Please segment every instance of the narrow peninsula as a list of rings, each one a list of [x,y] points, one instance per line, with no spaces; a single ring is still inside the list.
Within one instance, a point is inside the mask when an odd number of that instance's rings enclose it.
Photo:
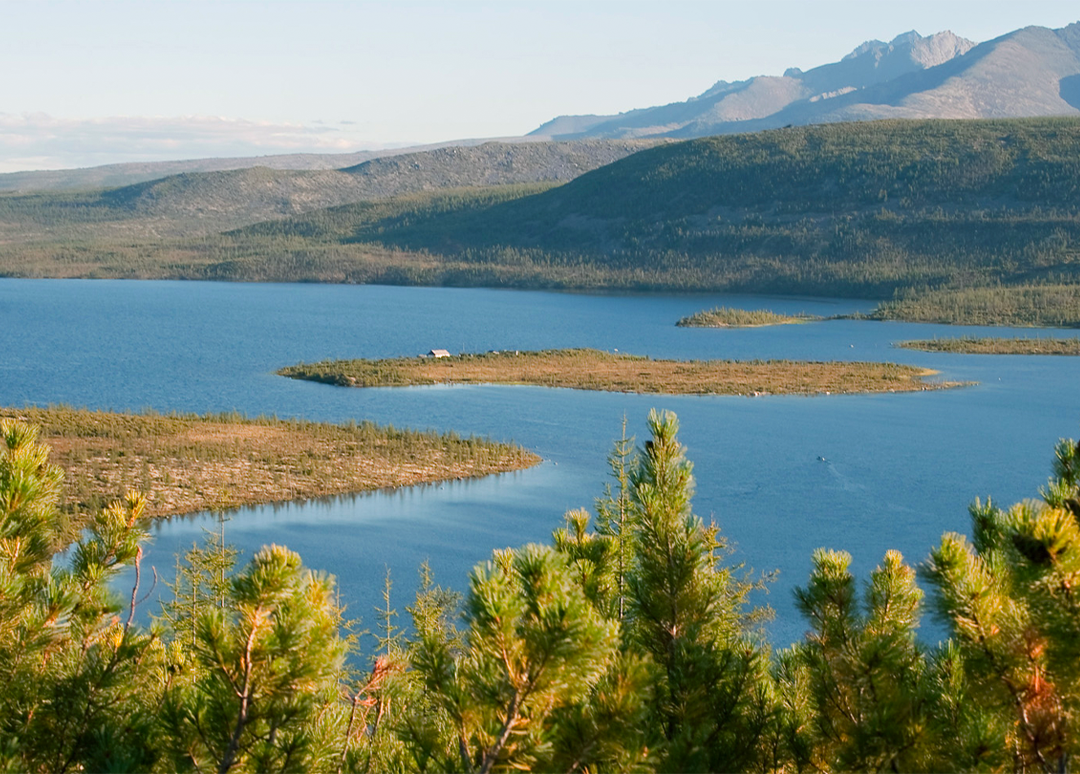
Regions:
[[[65,470],[65,510],[92,510],[133,490],[147,494],[150,515],[161,517],[247,505],[312,498],[481,476],[527,468],[538,463],[541,458],[516,445],[448,434],[402,430],[366,422],[340,425],[264,418],[249,419],[238,415],[175,415],[114,413],[63,408],[2,408],[1,418],[17,418],[41,427],[41,439],[52,447],[51,460]]]
[[[488,384],[527,385],[631,393],[737,395],[870,393],[931,390],[962,385],[956,383],[925,380],[937,372],[912,366],[872,362],[740,361],[691,361],[657,360],[639,356],[588,349],[505,352],[451,356],[409,357],[379,360],[355,359],[303,364],[280,369],[278,375],[350,387],[389,387],[446,384]]]
[[[1080,337],[1058,338],[1041,337],[989,338],[961,337],[926,340],[914,340],[901,342],[895,345],[902,348],[925,351],[964,354],[1053,355],[1080,356]]]
[[[680,319],[676,324],[679,327],[705,327],[728,328],[760,327],[802,323],[823,319],[816,316],[803,314],[795,315],[783,315],[767,310],[747,310],[725,307],[718,307],[710,310],[701,311]]]

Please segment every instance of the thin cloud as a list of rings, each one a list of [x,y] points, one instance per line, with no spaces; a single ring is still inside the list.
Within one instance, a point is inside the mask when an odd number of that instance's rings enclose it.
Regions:
[[[382,147],[341,128],[327,125],[281,124],[208,116],[158,117],[132,117],[122,116],[82,119],[59,118],[41,113],[15,115],[0,113],[0,172],[40,169],[61,169],[127,162],[266,155],[292,153],[337,153]]]

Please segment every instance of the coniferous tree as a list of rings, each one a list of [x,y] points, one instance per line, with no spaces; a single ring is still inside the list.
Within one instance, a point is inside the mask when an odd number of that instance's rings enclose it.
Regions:
[[[1040,501],[1023,502],[1006,511],[977,500],[971,508],[973,535],[970,542],[961,535],[947,534],[933,551],[924,575],[934,588],[937,612],[950,628],[973,700],[996,710],[1009,721],[1008,742],[1015,770],[1065,771],[1079,747],[1074,721],[1080,702],[1080,566],[1080,444],[1063,441],[1057,446],[1054,474]]]
[[[223,515],[219,514],[219,529],[215,531],[205,531],[203,544],[194,544],[181,558],[177,556],[177,568],[175,581],[169,585],[173,597],[163,603],[163,619],[173,634],[188,648],[194,647],[198,620],[203,614],[214,607],[224,608],[238,550],[225,542]]]
[[[563,516],[566,526],[553,532],[552,537],[553,547],[565,558],[578,586],[598,612],[608,618],[618,619],[620,600],[618,571],[619,545],[615,537],[589,530],[590,516],[584,509],[569,512]]]
[[[441,766],[454,770],[488,772],[510,768],[545,768],[553,753],[553,727],[555,711],[578,703],[604,674],[616,653],[618,623],[605,620],[584,597],[564,557],[550,548],[531,545],[518,550],[497,552],[493,560],[474,570],[465,607],[466,638],[460,643],[440,632],[423,631],[413,663],[453,732],[452,749],[443,749]]]
[[[415,635],[408,647],[408,664],[419,666],[407,673],[410,695],[403,710],[397,717],[396,732],[404,744],[408,758],[406,769],[420,772],[453,770],[459,766],[457,730],[445,704],[454,700],[429,689],[446,687],[451,683],[444,672],[432,675],[430,670],[445,670],[465,649],[464,635],[454,623],[460,615],[461,594],[436,585],[429,565],[426,561],[420,568],[420,584],[414,604],[409,608]]]
[[[161,717],[170,760],[176,770],[255,771],[316,771],[337,769],[335,724],[345,712],[337,689],[346,645],[340,636],[341,616],[330,580],[303,568],[299,556],[277,545],[263,548],[243,571],[232,578],[225,606],[204,611],[197,621],[191,680],[171,688]]]
[[[378,609],[379,627],[376,636],[376,652],[372,659],[370,671],[364,676],[355,692],[351,695],[350,728],[359,730],[363,743],[356,745],[356,754],[350,768],[361,772],[388,771],[400,767],[404,749],[394,730],[406,702],[415,696],[402,676],[407,664],[405,633],[395,622],[399,615],[392,605],[392,579],[387,566],[382,593],[382,604]],[[355,711],[362,707],[362,722],[357,725]],[[351,762],[346,754],[342,762]]]
[[[927,659],[915,641],[922,593],[915,583],[915,571],[903,563],[900,553],[889,551],[881,565],[872,572],[861,604],[849,566],[851,557],[843,552],[819,550],[814,555],[814,566],[808,586],[796,590],[797,605],[812,627],[805,641],[796,648],[797,668],[804,670],[801,688],[807,692],[813,719],[806,731],[802,750],[792,750],[796,760],[810,751],[809,762],[822,769],[870,771],[898,770],[903,771],[936,770],[942,763],[934,758],[935,741],[928,722],[934,708]]]
[[[806,640],[772,658],[752,627],[748,584],[722,563],[724,546],[715,525],[705,525],[690,508],[694,481],[671,413],[649,416],[651,437],[631,464],[626,438],[611,457],[620,492],[600,499],[595,532],[585,511],[571,511],[549,545],[502,551],[476,570],[459,620],[459,595],[436,586],[427,567],[411,614],[415,635],[408,639],[397,624],[387,576],[374,656],[366,668],[344,664],[354,640],[343,621],[331,580],[306,570],[295,553],[269,546],[237,573],[221,533],[188,553],[164,621],[145,631],[134,622],[141,589],[145,499],[135,494],[90,516],[67,518],[56,509],[63,477],[32,427],[5,419],[0,426],[0,771],[508,771],[723,771],[924,770],[1066,771],[1076,750],[1075,721],[1080,695],[1080,445],[1062,441],[1043,499],[1001,510],[990,503],[972,505],[972,539],[946,534],[923,571],[952,639],[929,651],[915,640],[922,595],[901,555],[889,551],[860,594],[844,552],[818,551],[809,581],[795,596],[811,627]],[[127,611],[109,590],[123,566],[135,574]]]
[[[0,757],[8,768],[33,771],[128,770],[147,768],[154,759],[150,721],[162,648],[132,625],[139,584],[132,593],[132,608],[124,621],[119,615],[123,605],[113,597],[108,584],[124,565],[139,567],[145,499],[133,494],[81,523],[61,515],[56,508],[64,473],[48,462],[48,447],[37,442],[37,429],[17,421],[0,420],[0,632]],[[53,563],[58,551],[70,545],[70,561]],[[85,527],[83,536],[71,543],[76,525]]]
[[[659,747],[658,767],[662,770],[693,771],[741,770],[755,765],[768,711],[762,700],[768,660],[765,650],[746,632],[746,596],[751,586],[734,578],[730,569],[719,564],[723,547],[715,523],[707,526],[691,510],[693,487],[692,467],[677,439],[678,421],[673,413],[652,411],[647,418],[651,434],[630,477],[635,554],[627,579],[630,600],[628,638],[650,658],[656,664],[656,683],[650,727]]]
[[[625,415],[622,424],[622,432],[608,456],[608,464],[616,486],[613,491],[610,482],[605,486],[605,494],[596,501],[597,533],[609,538],[613,542],[615,555],[613,568],[618,616],[621,621],[625,617],[626,601],[626,577],[633,560],[633,540],[634,532],[632,522],[634,512],[630,488],[630,472],[636,464],[633,438],[626,435],[627,424]]]
[[[622,637],[619,650],[600,679],[578,701],[560,708],[554,714],[551,762],[555,769],[567,771],[633,771],[648,768],[648,735],[641,732],[648,721],[648,706],[652,691],[653,671],[651,661]],[[625,576],[631,536],[621,530],[629,529],[632,507],[627,498],[624,511],[614,529],[589,531],[589,514],[583,510],[569,512],[564,517],[567,526],[553,532],[553,547],[565,557],[578,589],[601,616],[621,626],[625,612]]]

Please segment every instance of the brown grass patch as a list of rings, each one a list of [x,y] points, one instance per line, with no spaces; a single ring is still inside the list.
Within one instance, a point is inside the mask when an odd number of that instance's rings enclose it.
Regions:
[[[301,499],[473,477],[526,468],[540,462],[537,456],[515,445],[448,434],[402,430],[365,423],[341,425],[270,419],[249,419],[233,415],[205,416],[165,416],[154,414],[122,414],[60,408],[38,409],[0,409],[0,417],[16,417],[42,427],[42,439],[52,447],[52,460],[66,470],[65,510],[92,510],[132,489],[148,494],[152,516],[165,516],[251,504]]]
[[[738,395],[787,394],[833,394],[916,391],[956,387],[958,383],[925,381],[936,372],[911,366],[868,362],[757,361],[684,361],[660,360],[588,349],[495,353],[439,358],[412,358],[336,361],[294,366],[278,371],[282,375],[345,386],[366,387],[447,384],[517,384],[608,391],[644,393]]]

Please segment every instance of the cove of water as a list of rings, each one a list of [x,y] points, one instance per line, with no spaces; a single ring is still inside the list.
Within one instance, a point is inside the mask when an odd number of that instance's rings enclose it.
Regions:
[[[827,315],[872,309],[872,302],[721,295],[580,295],[516,291],[365,286],[38,280],[0,280],[0,403],[7,406],[65,404],[94,408],[197,412],[232,411],[337,422],[354,419],[512,439],[545,458],[539,467],[505,476],[308,502],[238,509],[225,526],[227,538],[248,556],[271,541],[299,551],[307,565],[335,574],[351,616],[373,621],[372,610],[389,567],[399,612],[410,602],[420,561],[429,560],[439,583],[465,591],[469,569],[496,548],[547,540],[568,508],[590,507],[608,479],[605,458],[626,416],[629,431],[643,441],[645,416],[652,406],[676,411],[697,482],[695,512],[716,521],[735,551],[728,559],[759,572],[780,571],[769,595],[758,599],[776,609],[771,639],[782,646],[800,637],[805,627],[793,606],[791,588],[805,582],[815,547],[841,548],[853,553],[853,569],[863,577],[890,547],[901,550],[909,562],[920,563],[945,531],[968,532],[967,506],[976,495],[1006,505],[1036,494],[1049,475],[1054,442],[1080,433],[1080,357],[976,356],[915,352],[892,347],[897,340],[967,335],[1036,335],[1033,331],[845,321],[734,330],[676,329],[679,317],[719,305]],[[436,347],[456,351],[587,347],[676,359],[885,360],[935,368],[945,379],[979,382],[958,390],[868,396],[756,397],[644,396],[524,387],[469,386],[357,390],[290,380],[272,374],[279,366],[322,359],[414,355]],[[175,557],[216,523],[204,514],[158,523],[145,561],[168,579]],[[1037,335],[1077,335],[1066,331],[1039,331]]]

